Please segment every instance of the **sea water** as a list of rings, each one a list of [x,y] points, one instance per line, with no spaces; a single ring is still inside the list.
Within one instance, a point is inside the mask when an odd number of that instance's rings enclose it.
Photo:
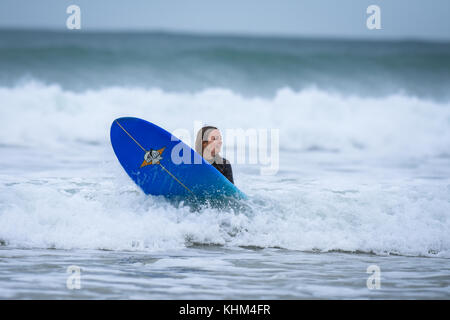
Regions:
[[[83,33],[0,30],[0,299],[140,298],[165,299],[252,298],[287,299],[310,298],[430,298],[446,299],[450,297],[450,43],[251,37],[149,33]],[[279,129],[279,167],[274,175],[260,175],[263,164],[233,163],[234,183],[249,196],[244,209],[203,207],[195,211],[188,205],[175,205],[162,197],[147,196],[130,180],[116,159],[109,140],[109,128],[114,118],[131,115],[149,120],[170,131],[184,129],[193,133],[183,138],[192,147],[196,120],[225,129]],[[74,276],[79,277],[79,289],[69,285]],[[224,134],[224,152],[231,147]]]

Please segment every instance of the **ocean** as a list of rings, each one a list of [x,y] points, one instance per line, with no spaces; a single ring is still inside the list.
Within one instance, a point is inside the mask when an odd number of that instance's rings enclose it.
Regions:
[[[149,32],[95,33],[12,30],[0,30],[0,299],[417,299],[450,299],[450,43],[417,41],[379,41]],[[185,204],[175,205],[164,198],[144,195],[121,168],[110,145],[109,128],[114,119],[125,115],[146,119],[172,132],[180,132],[179,137],[192,147],[196,123],[210,124],[222,129],[279,131],[278,166],[274,174],[261,174],[265,163],[232,162],[235,184],[250,197],[243,202],[246,209],[203,206],[198,211]],[[225,155],[234,145],[224,137]],[[76,275],[80,288],[69,285]]]

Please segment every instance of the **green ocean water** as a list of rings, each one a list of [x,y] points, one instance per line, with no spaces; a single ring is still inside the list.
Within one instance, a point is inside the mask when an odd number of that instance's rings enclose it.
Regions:
[[[47,84],[58,84],[67,89],[79,90],[109,86],[123,86],[156,87],[171,91],[193,91],[213,87],[223,87],[247,95],[273,95],[277,89],[287,87],[296,90],[313,87],[329,91],[376,96],[396,93],[436,99],[448,99],[450,80],[450,43],[402,41],[375,41],[326,39],[214,36],[151,32],[147,33],[91,33],[0,30],[0,85],[10,86],[33,78]]]

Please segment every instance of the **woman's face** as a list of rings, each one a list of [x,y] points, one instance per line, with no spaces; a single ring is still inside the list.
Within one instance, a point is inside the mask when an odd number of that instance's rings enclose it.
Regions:
[[[213,157],[218,154],[220,153],[222,145],[222,137],[219,130],[217,129],[213,129],[215,130],[210,131],[208,137],[207,143],[208,143],[204,150],[204,156],[209,157],[207,158]]]

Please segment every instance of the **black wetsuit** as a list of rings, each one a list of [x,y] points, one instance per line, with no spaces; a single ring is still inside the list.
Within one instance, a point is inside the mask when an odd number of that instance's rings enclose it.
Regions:
[[[230,182],[234,184],[233,177],[232,168],[230,162],[224,158],[223,158],[219,156],[215,156],[213,160],[213,161],[209,163],[212,165],[227,178]]]

